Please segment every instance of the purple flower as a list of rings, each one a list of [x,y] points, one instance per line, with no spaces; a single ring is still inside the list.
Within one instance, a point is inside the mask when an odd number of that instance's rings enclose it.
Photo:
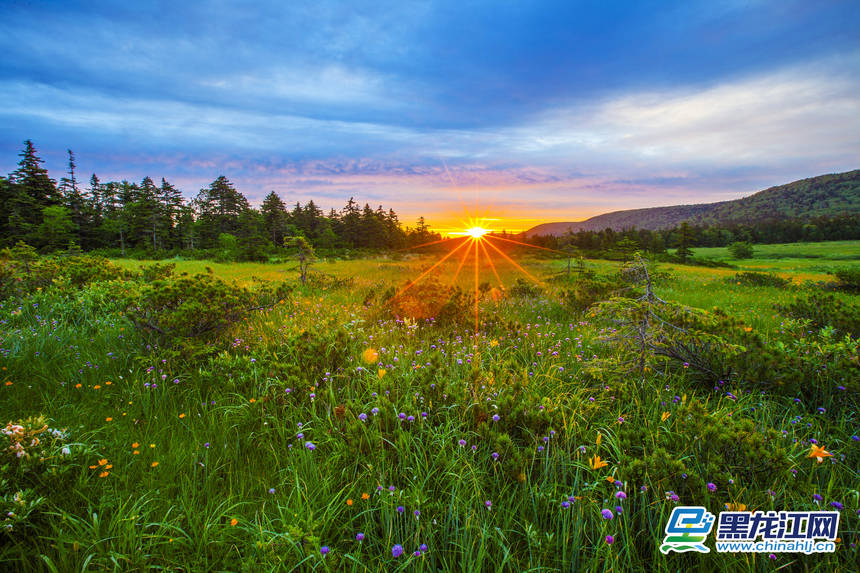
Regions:
[[[614,537],[611,535],[607,535],[605,538],[606,543],[610,545],[614,543]]]
[[[204,443],[204,448],[208,448],[210,447],[210,443],[208,442]]]
[[[834,501],[830,503],[830,506],[836,509],[841,511],[844,507],[842,503],[835,501]]]
[[[485,506],[488,508],[486,509],[491,509],[492,507],[492,503],[490,500],[486,500],[488,501],[485,501]]]
[[[493,459],[494,460],[498,460],[499,456],[498,452],[493,452],[491,455],[491,456]]]
[[[540,453],[544,451],[544,447],[542,446],[538,446],[537,450],[539,454]]]
[[[428,551],[428,547],[426,544],[422,544],[419,546],[419,550],[423,552],[424,552]]]
[[[615,495],[616,498],[621,500],[626,499],[627,499],[627,495],[626,493],[622,491],[618,491]]]
[[[494,422],[498,422],[500,419],[499,415],[498,414],[494,414],[492,418],[492,419]]]
[[[404,550],[402,546],[398,544],[397,544],[392,547],[391,553],[392,551],[392,556],[396,558],[401,556],[403,554]]]
[[[397,512],[402,514],[405,510],[406,509],[402,506],[398,506],[396,509]]]
[[[464,439],[460,439],[458,442],[458,444],[462,447],[464,447],[466,445],[466,441]]]
[[[324,556],[330,552],[330,548],[327,546],[322,546],[320,550],[321,554]]]
[[[710,492],[714,492],[717,490],[717,486],[714,483],[710,482],[707,484],[707,488]]]
[[[417,508],[414,512],[416,519],[420,516],[420,510],[417,510]]]
[[[772,553],[768,555],[768,558],[772,560],[776,560],[777,558],[778,557],[774,554]]]
[[[623,513],[623,509],[621,505],[615,507],[616,512],[618,515],[622,515]]]
[[[311,442],[307,442],[306,441],[305,446],[307,449],[312,451],[316,449],[316,446]]]
[[[356,536],[356,540],[360,542],[364,540],[365,534],[360,532]]]
[[[570,507],[570,502],[566,501],[562,501],[561,503],[561,507],[564,509],[566,509]]]
[[[398,415],[399,419],[401,419],[402,420],[406,418],[406,414],[402,412]]]
[[[274,488],[270,488],[268,491],[269,494],[273,494],[275,493],[275,489]]]
[[[601,512],[602,517],[607,520],[609,520],[613,519],[613,514],[611,510],[607,509],[603,509]]]
[[[358,419],[362,421],[363,422],[367,420],[367,414],[363,413],[361,413],[360,415],[359,413]]]

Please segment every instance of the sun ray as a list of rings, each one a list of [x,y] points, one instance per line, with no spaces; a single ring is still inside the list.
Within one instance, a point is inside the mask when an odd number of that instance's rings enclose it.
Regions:
[[[499,284],[500,288],[504,288],[504,285],[496,268],[489,254],[483,241],[481,241],[480,245],[491,268]]]
[[[466,249],[463,253],[463,255],[459,263],[453,278],[452,283],[455,287],[457,279],[464,264],[468,257],[469,253],[469,249]]]
[[[518,245],[525,246],[537,249],[545,250],[558,253],[567,254],[567,252],[555,249],[548,248],[530,244],[505,238],[501,237],[497,235],[487,235],[487,237],[516,244]]]
[[[392,300],[397,298],[435,269],[456,252],[463,247],[469,244],[468,240],[463,242],[463,243],[449,252],[428,269],[422,273],[414,280],[409,282],[405,287],[395,294]]]
[[[493,245],[491,241],[486,241],[489,246],[495,250],[519,270],[535,282],[542,285],[544,283],[535,277],[512,259],[506,254],[497,247]]]
[[[401,248],[402,249],[396,249],[395,252],[416,249],[422,247],[443,243],[448,241],[452,241],[461,238],[459,237],[449,237],[447,238],[433,241],[413,246]]]
[[[474,327],[475,343],[477,344],[478,333],[479,313],[478,297],[479,295],[479,257],[478,244],[480,241],[480,235],[476,237],[473,235],[473,239],[475,251],[475,287],[474,294],[475,298],[474,307],[474,315],[475,329]]]

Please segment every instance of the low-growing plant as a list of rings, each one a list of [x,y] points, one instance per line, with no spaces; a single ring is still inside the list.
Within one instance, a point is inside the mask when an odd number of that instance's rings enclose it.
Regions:
[[[725,278],[726,282],[738,284],[744,286],[752,286],[756,287],[760,286],[767,287],[784,288],[791,284],[791,281],[772,273],[754,272],[749,271],[745,272],[736,273],[734,277]]]
[[[778,304],[774,306],[776,310],[788,317],[798,319],[808,319],[813,326],[817,328],[831,326],[839,332],[848,334],[855,338],[860,336],[860,304],[853,301],[842,301],[833,294],[821,293],[812,293],[804,297],[799,297],[789,304]]]

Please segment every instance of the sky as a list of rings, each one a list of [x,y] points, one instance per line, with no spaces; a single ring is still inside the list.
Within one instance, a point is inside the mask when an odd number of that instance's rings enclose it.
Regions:
[[[341,208],[352,195],[361,204],[391,206],[409,226],[420,216],[441,232],[461,228],[468,214],[493,229],[522,230],[543,222],[580,220],[613,210],[733,199],[796,179],[860,168],[860,2],[827,0],[634,2],[576,1],[312,1],[104,2],[100,0],[51,2],[2,0],[0,8],[0,174],[14,171],[25,139],[32,139],[54,179],[64,175],[67,148],[75,152],[79,180],[96,173],[102,181],[166,177],[189,198],[223,174],[256,206],[273,189],[289,204],[311,200],[324,208]]]

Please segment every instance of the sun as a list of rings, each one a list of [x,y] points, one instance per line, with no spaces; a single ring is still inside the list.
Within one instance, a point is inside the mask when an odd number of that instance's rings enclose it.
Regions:
[[[465,234],[475,239],[482,237],[482,236],[490,231],[480,227],[473,227],[466,230]]]

